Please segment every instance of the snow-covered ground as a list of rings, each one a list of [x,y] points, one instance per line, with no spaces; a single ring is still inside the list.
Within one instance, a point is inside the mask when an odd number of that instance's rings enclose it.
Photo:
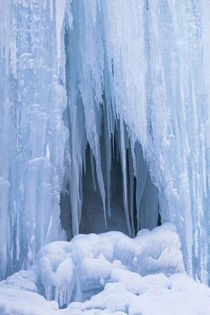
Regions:
[[[36,315],[57,314],[74,315],[87,314],[92,315],[97,314],[110,315],[108,314],[151,315],[210,315],[210,288],[193,280],[185,273],[179,238],[173,225],[165,224],[151,231],[141,230],[136,237],[132,239],[120,232],[110,232],[102,234],[77,235],[71,242],[56,242],[48,244],[40,250],[36,264],[27,270],[23,270],[9,277],[0,283],[0,315]]]

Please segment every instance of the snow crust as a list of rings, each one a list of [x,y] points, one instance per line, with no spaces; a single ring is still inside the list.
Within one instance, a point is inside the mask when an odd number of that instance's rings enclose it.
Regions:
[[[133,315],[175,315],[179,314],[208,315],[210,311],[210,289],[193,280],[185,273],[179,238],[175,231],[175,226],[166,224],[151,231],[143,229],[133,240],[121,232],[110,232],[98,235],[94,234],[75,236],[71,242],[54,242],[43,247],[40,251],[36,265],[27,270],[23,270],[9,277],[4,281],[0,282],[0,310],[2,315],[8,315],[17,314],[21,315],[64,314],[77,315],[88,314],[93,315],[100,314],[107,315],[111,314],[120,315],[126,314]],[[59,309],[59,306],[68,308]]]

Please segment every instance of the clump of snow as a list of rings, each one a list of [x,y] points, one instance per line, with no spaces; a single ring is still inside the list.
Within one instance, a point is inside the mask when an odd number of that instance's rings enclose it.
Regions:
[[[127,314],[132,315],[201,315],[210,315],[210,289],[203,285],[193,280],[185,273],[179,239],[174,227],[169,224],[165,224],[151,231],[145,230],[140,231],[136,237],[132,239],[120,232],[111,232],[100,234],[78,235],[73,238],[71,242],[54,242],[43,247],[39,253],[36,265],[27,270],[23,270],[9,277],[4,281],[0,282],[0,314],[5,315],[17,314],[22,315],[62,314],[67,315],[98,315],[108,315],[112,314],[119,315]]]
[[[44,297],[39,294],[25,290],[20,289],[15,287],[6,287],[2,286],[4,287],[0,287],[0,315],[12,315],[16,314],[21,315],[47,315],[45,314],[53,315],[57,314],[58,310],[58,304],[54,301],[47,301]]]
[[[37,264],[39,272],[39,281],[44,286],[46,299],[54,299],[58,302],[60,306],[67,305],[72,301],[85,301],[93,295],[103,290],[106,283],[111,280],[113,271],[116,270],[129,270],[145,277],[147,274],[162,273],[169,275],[179,272],[184,272],[184,268],[179,239],[172,225],[166,224],[157,228],[150,232],[147,229],[140,233],[133,239],[120,232],[111,232],[100,234],[79,235],[75,236],[71,242],[59,242],[51,243],[43,247],[40,251]]]

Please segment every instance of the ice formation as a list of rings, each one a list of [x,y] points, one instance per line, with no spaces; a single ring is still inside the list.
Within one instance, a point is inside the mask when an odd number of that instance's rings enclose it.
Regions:
[[[121,226],[122,231],[133,237],[140,228],[156,228],[160,221],[174,223],[181,241],[184,263],[187,273],[209,285],[210,259],[209,255],[210,153],[210,102],[209,98],[210,22],[210,1],[148,0],[0,0],[0,195],[0,278],[3,279],[14,272],[39,262],[44,270],[49,267],[49,258],[40,258],[44,251],[58,249],[58,260],[63,258],[63,263],[59,264],[62,285],[67,287],[66,298],[75,292],[63,275],[63,267],[68,274],[68,279],[73,278],[74,259],[66,257],[77,236],[69,245],[65,243],[43,246],[53,241],[66,241],[93,224],[93,229],[86,232],[109,230]],[[46,298],[55,298],[62,305],[51,286],[58,280],[54,276],[46,280],[40,275]],[[132,272],[141,272],[138,268],[133,270],[124,260],[133,248],[130,239],[123,237],[124,257],[118,258]],[[114,291],[116,287],[127,292],[126,284],[107,284],[101,295]],[[45,308],[57,306],[27,292],[27,298],[38,299]],[[103,275],[110,274],[114,264],[108,260],[104,265]],[[84,267],[88,276],[88,259],[96,259],[87,255]],[[152,274],[157,266],[150,261],[148,266]],[[129,314],[141,314],[133,305]],[[176,276],[170,280],[176,288]],[[90,307],[96,308],[98,298]],[[173,242],[170,238],[171,246],[165,246],[173,249]],[[15,294],[10,291],[11,301]],[[154,272],[167,272],[162,269]],[[112,312],[111,306],[107,312]]]
[[[192,280],[184,271],[183,257],[180,248],[180,241],[173,225],[165,224],[151,231],[142,229],[135,238],[131,238],[120,232],[109,232],[101,234],[77,235],[69,242],[60,241],[48,244],[40,250],[36,265],[14,274],[0,283],[0,312],[4,315],[14,314],[29,315],[56,314],[85,315],[108,315],[112,314],[119,315],[127,314],[132,315],[174,315],[199,314],[208,315],[210,308],[210,289]]]
[[[62,120],[62,114],[66,105],[66,93],[64,87],[58,82],[57,71],[57,62],[55,16],[55,9],[50,16],[50,1],[1,1],[1,44],[0,48],[1,68],[1,84],[0,89],[1,97],[0,116],[1,124],[0,138],[1,136],[0,197],[1,210],[0,215],[0,241],[2,245],[0,249],[0,273],[2,277],[22,267],[30,265],[34,261],[37,251],[43,244],[63,237],[60,225],[60,209],[59,205],[64,173],[63,161],[65,143],[68,137],[68,132]]]

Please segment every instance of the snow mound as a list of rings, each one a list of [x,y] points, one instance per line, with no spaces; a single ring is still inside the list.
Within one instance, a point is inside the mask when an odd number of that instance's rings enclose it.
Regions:
[[[0,283],[0,314],[5,315],[17,314],[22,315],[62,314],[69,315],[95,314],[106,315],[112,314],[147,315],[188,315],[210,315],[210,289],[193,280],[185,274],[179,238],[173,225],[165,224],[151,231],[141,230],[136,237],[132,239],[120,232],[111,232],[100,234],[78,235],[73,238],[71,242],[54,242],[43,247],[39,253],[36,265],[25,271],[21,271],[9,277]]]
[[[68,304],[72,301],[81,301],[83,302],[104,289],[104,285],[111,279],[113,271],[117,269],[129,270],[143,276],[153,273],[163,273],[169,275],[184,271],[182,255],[180,249],[180,241],[172,225],[165,225],[154,229],[151,233],[147,230],[143,230],[133,239],[120,232],[111,232],[100,234],[79,235],[75,236],[71,242],[57,242],[48,244],[41,249],[38,258],[38,264],[39,280],[44,287],[45,295],[48,300],[55,299],[61,307]]]

